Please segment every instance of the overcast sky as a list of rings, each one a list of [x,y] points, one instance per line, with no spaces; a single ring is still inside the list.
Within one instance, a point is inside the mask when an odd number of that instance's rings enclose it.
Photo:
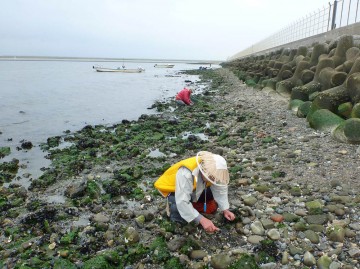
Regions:
[[[93,57],[177,59],[224,60],[272,34],[296,20],[329,4],[329,0],[188,0],[5,0],[1,2],[0,17],[0,56],[9,55],[44,56]]]

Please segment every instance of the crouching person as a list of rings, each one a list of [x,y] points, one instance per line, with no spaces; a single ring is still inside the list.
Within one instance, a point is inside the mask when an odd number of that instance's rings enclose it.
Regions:
[[[212,221],[205,217],[201,213],[211,214],[215,213],[218,209],[222,212],[225,218],[231,221],[235,219],[234,214],[229,210],[228,193],[229,174],[226,161],[222,156],[205,151],[200,151],[196,156],[180,161],[172,166],[156,181],[154,185],[167,200],[167,210],[171,221],[186,223],[194,222],[201,225],[208,234],[219,230]]]

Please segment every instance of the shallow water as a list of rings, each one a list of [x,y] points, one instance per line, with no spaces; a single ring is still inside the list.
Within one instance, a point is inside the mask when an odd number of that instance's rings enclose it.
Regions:
[[[97,72],[91,67],[100,64],[90,62],[42,61],[0,61],[0,133],[0,147],[9,146],[12,154],[0,160],[2,162],[17,158],[23,166],[19,171],[19,176],[18,182],[26,187],[30,184],[29,180],[22,176],[25,172],[31,174],[30,180],[37,177],[41,174],[40,168],[48,166],[50,162],[44,158],[44,154],[39,147],[39,143],[45,143],[47,138],[52,136],[61,135],[65,130],[76,131],[88,124],[99,124],[110,125],[120,122],[124,119],[135,120],[143,113],[155,113],[155,111],[147,109],[156,101],[171,98],[186,85],[185,80],[198,81],[198,76],[178,75],[179,70],[198,69],[200,65],[177,63],[173,69],[154,68],[152,63],[125,63],[126,68],[136,68],[140,66],[145,69],[145,73],[105,73]],[[18,150],[23,140],[32,142],[34,146],[31,150]],[[104,67],[116,68],[123,63],[100,63]]]

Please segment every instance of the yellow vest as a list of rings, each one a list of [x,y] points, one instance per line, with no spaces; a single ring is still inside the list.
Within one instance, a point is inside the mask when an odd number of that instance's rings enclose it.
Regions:
[[[176,174],[178,170],[180,167],[184,167],[188,168],[191,172],[197,167],[196,157],[192,157],[187,159],[180,161],[172,166],[164,172],[162,176],[156,180],[155,184],[154,182],[154,187],[159,190],[159,191],[164,197],[168,196],[169,193],[174,192],[175,192],[176,180]],[[196,187],[196,180],[194,176],[193,185],[193,189],[197,188]]]

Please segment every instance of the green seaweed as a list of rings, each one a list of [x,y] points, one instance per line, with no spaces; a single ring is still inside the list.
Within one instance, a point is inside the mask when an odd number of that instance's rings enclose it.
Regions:
[[[154,252],[156,250],[157,255],[152,255],[153,260],[157,262],[164,262],[168,260],[171,256],[164,238],[162,237],[158,237],[151,243],[150,247],[150,251],[151,250]]]
[[[245,269],[260,269],[255,260],[254,256],[252,256],[248,254],[243,254],[243,255],[229,266],[228,269],[240,269],[238,268]]]
[[[68,245],[74,242],[78,234],[78,230],[76,228],[75,230],[71,231],[63,236],[62,236],[60,240],[60,244],[67,245]]]
[[[9,155],[11,152],[11,151],[10,147],[0,147],[0,158],[2,158]]]

